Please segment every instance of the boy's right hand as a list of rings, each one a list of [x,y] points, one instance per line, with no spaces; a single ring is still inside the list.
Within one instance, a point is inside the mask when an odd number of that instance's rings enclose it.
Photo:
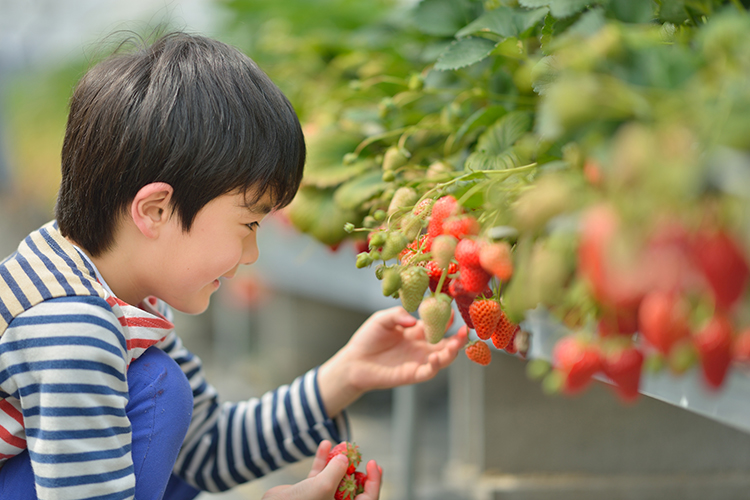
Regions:
[[[349,462],[344,455],[335,456],[326,466],[326,459],[333,445],[329,441],[325,440],[320,443],[308,478],[294,485],[281,485],[268,490],[262,498],[266,500],[332,500],[340,482],[344,476]],[[381,483],[382,471],[375,461],[370,461],[367,465],[368,480],[365,484],[365,491],[354,499],[356,500],[378,500]]]

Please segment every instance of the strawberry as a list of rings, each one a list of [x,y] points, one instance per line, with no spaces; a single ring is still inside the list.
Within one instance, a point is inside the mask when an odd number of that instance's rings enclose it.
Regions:
[[[435,344],[439,342],[445,334],[451,315],[451,298],[444,294],[440,293],[426,298],[420,304],[418,309],[420,317],[424,323],[425,337],[430,343]]]
[[[513,271],[513,266],[510,245],[504,241],[497,243],[491,243],[480,247],[479,257],[480,265],[489,273],[495,276],[502,281],[507,281],[511,278]]]
[[[687,319],[687,311],[684,305],[676,295],[667,292],[653,291],[645,296],[638,310],[638,321],[641,332],[648,342],[663,354],[668,355],[675,343],[689,335],[689,331]]]
[[[723,230],[702,230],[696,235],[692,245],[692,255],[696,265],[705,278],[713,294],[717,307],[725,311],[731,309],[737,302],[746,288],[750,271],[743,251],[735,240]]]
[[[460,240],[468,236],[478,235],[481,229],[481,226],[475,218],[469,215],[459,215],[448,217],[443,223],[443,234],[451,235],[457,239]]]
[[[462,239],[457,244],[455,252],[455,257],[458,263],[462,267],[481,267],[479,255],[481,247],[480,243],[472,239]]]
[[[733,346],[733,358],[739,362],[746,363],[750,362],[750,329],[745,329],[736,336]]]
[[[483,340],[489,340],[493,333],[501,317],[502,313],[499,302],[491,299],[478,299],[473,301],[469,309],[470,316],[478,337]]]
[[[614,335],[631,335],[638,330],[638,308],[634,307],[623,307],[603,306],[597,328],[599,335],[603,337]]]
[[[468,344],[465,350],[467,357],[472,361],[483,366],[485,366],[489,364],[491,360],[491,352],[486,343],[480,340],[481,341],[473,341]]]
[[[408,265],[412,259],[417,256],[421,256],[425,250],[426,239],[427,237],[426,235],[422,235],[407,245],[399,254],[399,259],[402,265]]]
[[[382,291],[383,295],[387,297],[392,295],[397,292],[401,285],[401,278],[397,267],[389,267],[383,270]]]
[[[520,332],[520,327],[514,331],[506,345],[504,349],[508,354],[514,354],[518,352],[518,349],[516,345],[516,340],[518,332]],[[524,355],[524,353],[521,354]],[[494,345],[494,340],[493,343]]]
[[[436,292],[443,271],[435,261],[427,261],[424,265],[430,280],[429,285],[430,291]],[[447,293],[450,284],[452,280],[446,276],[446,278],[440,291],[442,293]],[[458,267],[456,263],[451,263],[448,268],[448,275],[458,272]]]
[[[412,212],[413,216],[425,221],[431,214],[433,199],[427,198],[418,203],[414,208]]]
[[[486,288],[492,276],[479,266],[459,266],[460,280],[466,290],[475,293],[479,293]]]
[[[633,345],[623,347],[619,346],[606,352],[602,358],[602,368],[605,375],[611,379],[614,384],[614,388],[619,397],[625,402],[632,402],[637,399],[644,356],[642,352]]]
[[[559,340],[553,350],[553,361],[556,369],[560,371],[564,378],[562,390],[568,394],[577,394],[584,390],[589,384],[593,376],[601,369],[601,360],[599,350],[593,345],[588,343],[574,335],[570,335]]]
[[[402,233],[399,231],[391,231],[387,236],[381,252],[381,258],[386,261],[398,256],[407,246],[409,242],[408,238]]]
[[[508,350],[508,346],[520,328],[517,324],[511,322],[501,310],[501,314],[496,326],[491,335],[491,338],[494,346],[499,349],[504,349]]]
[[[357,494],[358,487],[354,473],[347,473],[341,481],[334,495],[334,500],[353,500]]]
[[[361,461],[361,453],[359,452],[359,448],[356,444],[344,441],[334,446],[330,451],[326,460],[326,464],[330,462],[336,455],[343,455],[347,457],[349,461],[349,466],[347,470],[347,474],[353,474]]]
[[[391,216],[404,207],[410,207],[415,204],[418,198],[416,191],[412,188],[408,187],[401,187],[395,191],[391,199],[391,201],[387,210],[387,214]]]
[[[354,476],[355,481],[357,486],[357,495],[363,493],[365,488],[365,484],[368,478],[367,474],[359,471],[355,471]]]
[[[431,250],[433,258],[440,268],[445,268],[449,266],[454,255],[458,241],[455,237],[448,235],[442,235],[435,238],[432,243]]]
[[[399,294],[403,307],[409,312],[416,312],[429,285],[429,278],[424,268],[417,266],[411,266],[400,272],[401,280],[401,287],[399,290]]]
[[[443,233],[443,222],[449,217],[458,213],[459,207],[456,199],[452,195],[447,195],[436,200],[432,207],[430,219],[428,226],[428,234],[430,242]]]
[[[722,385],[731,361],[732,353],[732,326],[728,319],[721,314],[717,314],[710,320],[708,324],[695,335],[694,342],[698,351],[705,380],[711,388],[717,389]]]

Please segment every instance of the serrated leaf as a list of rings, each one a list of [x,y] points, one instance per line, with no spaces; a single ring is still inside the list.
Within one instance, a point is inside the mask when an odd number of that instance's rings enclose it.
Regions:
[[[452,139],[452,143],[455,144],[459,143],[468,133],[479,128],[488,126],[498,120],[503,115],[507,113],[504,107],[497,105],[481,109],[472,114],[459,128],[454,135]]]
[[[474,64],[488,57],[497,44],[490,40],[484,38],[474,37],[467,37],[454,42],[440,55],[437,62],[434,67],[438,70],[454,70]]]
[[[352,179],[341,185],[335,192],[333,198],[337,205],[344,209],[357,209],[365,202],[371,199],[384,191],[388,184],[382,181],[382,171],[378,170],[373,171]]]
[[[481,5],[467,0],[422,0],[413,11],[412,18],[417,28],[424,33],[435,36],[452,37],[457,31],[470,22],[480,13]]]
[[[512,147],[501,154],[493,154],[480,151],[476,151],[468,156],[464,164],[464,169],[468,171],[503,170],[521,166],[521,162],[518,155]]]
[[[531,129],[532,123],[532,119],[529,113],[521,111],[513,111],[503,116],[483,133],[478,140],[476,151],[486,153],[490,155],[499,155],[504,153],[515,144],[518,139]]]
[[[485,13],[474,21],[456,33],[456,37],[460,38],[472,35],[481,32],[488,32],[496,34],[502,37],[518,37],[527,30],[541,21],[549,10],[545,8],[536,9],[531,11],[510,8],[510,7],[501,6],[496,9]]]

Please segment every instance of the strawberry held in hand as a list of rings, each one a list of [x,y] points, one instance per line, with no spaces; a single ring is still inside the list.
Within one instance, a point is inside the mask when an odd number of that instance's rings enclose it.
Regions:
[[[451,317],[451,298],[444,294],[439,293],[434,296],[427,297],[423,300],[418,309],[420,318],[423,320],[426,340],[432,344],[438,343],[444,336]]]
[[[330,462],[336,455],[343,455],[347,457],[349,461],[349,465],[347,469],[347,474],[353,474],[361,461],[361,453],[359,452],[359,448],[356,444],[344,441],[338,444],[332,448],[326,460],[326,464]]]

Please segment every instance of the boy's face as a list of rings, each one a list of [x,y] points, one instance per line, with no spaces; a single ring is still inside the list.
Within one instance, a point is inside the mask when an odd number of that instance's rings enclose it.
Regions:
[[[233,278],[240,264],[253,264],[259,256],[256,238],[258,225],[270,210],[269,198],[265,196],[252,207],[245,206],[245,197],[242,193],[223,195],[206,204],[198,213],[189,232],[183,232],[178,216],[171,217],[163,233],[163,258],[158,269],[159,275],[154,286],[154,294],[178,310],[190,314],[202,313],[208,306],[211,294],[220,287],[219,278]]]

